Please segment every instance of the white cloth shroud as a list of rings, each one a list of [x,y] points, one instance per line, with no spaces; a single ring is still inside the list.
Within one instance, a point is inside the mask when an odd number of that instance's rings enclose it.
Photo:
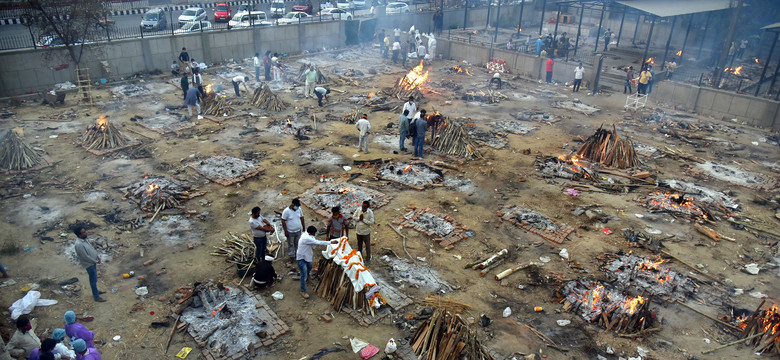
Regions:
[[[381,295],[375,296],[379,292],[379,288],[370,272],[363,262],[362,255],[351,247],[347,237],[341,237],[337,245],[331,244],[322,253],[326,259],[331,259],[338,265],[342,267],[356,292],[368,287],[366,296],[372,307],[377,308],[384,304],[384,300]]]
[[[40,299],[41,293],[30,289],[24,297],[14,302],[9,308],[11,312],[11,319],[16,320],[19,316],[29,314],[37,306],[49,306],[57,304],[58,300]]]

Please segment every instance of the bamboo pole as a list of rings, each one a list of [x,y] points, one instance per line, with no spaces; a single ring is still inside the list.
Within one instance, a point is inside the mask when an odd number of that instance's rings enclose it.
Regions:
[[[746,338],[730,342],[719,346],[715,348],[703,351],[702,350],[702,354],[707,354],[728,347],[738,344],[742,342],[745,342],[754,338],[764,335],[763,331],[762,333],[758,333]]]

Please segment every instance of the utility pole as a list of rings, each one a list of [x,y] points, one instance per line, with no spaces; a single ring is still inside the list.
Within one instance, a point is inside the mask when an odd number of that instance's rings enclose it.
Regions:
[[[734,12],[732,20],[729,29],[728,35],[726,41],[723,45],[724,47],[719,60],[717,66],[714,71],[713,78],[713,87],[718,88],[723,71],[728,55],[728,51],[734,36],[738,19],[743,5],[743,0],[738,0],[737,6]]]

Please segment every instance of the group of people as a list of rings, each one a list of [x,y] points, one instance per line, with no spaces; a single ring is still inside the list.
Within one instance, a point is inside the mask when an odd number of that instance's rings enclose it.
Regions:
[[[626,76],[624,88],[624,94],[632,94],[632,85],[635,81],[637,84],[637,94],[646,95],[652,93],[655,72],[653,70],[652,65],[646,64],[641,70],[638,79],[635,79],[635,73],[632,66],[626,67]]]
[[[282,227],[287,241],[289,261],[291,265],[296,264],[299,271],[295,278],[299,278],[301,295],[308,300],[309,296],[306,290],[306,284],[313,267],[313,249],[317,246],[326,246],[330,244],[337,244],[342,237],[349,237],[349,220],[342,214],[339,205],[331,208],[331,216],[328,220],[325,232],[327,240],[323,241],[315,239],[318,229],[314,226],[306,226],[300,200],[296,197],[282,213],[281,218]],[[253,282],[256,288],[263,288],[273,286],[281,277],[277,275],[273,266],[274,257],[267,253],[268,240],[267,236],[274,233],[276,229],[271,223],[260,214],[260,207],[254,207],[251,212],[249,223],[256,249],[255,260],[257,264],[253,278]],[[364,200],[360,206],[351,217],[357,236],[357,249],[366,263],[371,263],[371,246],[370,237],[372,226],[375,222],[370,200]]]
[[[0,347],[0,360],[20,359],[35,360],[101,360],[101,356],[93,343],[94,333],[83,325],[77,322],[76,314],[71,310],[64,313],[64,327],[54,329],[50,338],[42,338],[36,335],[33,324],[29,318],[23,315],[15,320],[16,329],[8,343]],[[68,344],[64,343],[67,337]]]
[[[535,53],[537,56],[553,58],[554,57],[566,57],[571,46],[570,39],[567,33],[563,32],[554,36],[549,33],[545,36],[540,35],[535,44]],[[510,41],[507,45],[508,48],[512,46]]]
[[[408,151],[405,147],[405,142],[406,138],[411,138],[413,142],[414,156],[418,158],[423,158],[423,150],[426,133],[429,128],[435,129],[438,124],[436,122],[438,118],[430,117],[424,109],[417,111],[417,106],[414,101],[414,97],[410,96],[402,109],[402,113],[399,117],[399,136],[400,134],[399,146],[401,151]]]
[[[255,68],[256,81],[260,82],[260,75],[261,65],[263,69],[265,81],[282,81],[282,70],[283,66],[280,61],[278,53],[271,54],[271,50],[267,50],[261,59],[259,53],[255,54],[252,61]]]
[[[386,60],[391,52],[391,59],[394,64],[401,62],[402,66],[406,67],[407,58],[416,58],[428,60],[435,60],[437,41],[433,34],[422,34],[413,27],[410,29],[408,38],[403,42],[401,38],[402,33],[401,29],[396,27],[392,31],[392,41],[390,33],[382,29],[375,35],[379,42],[381,56]],[[428,38],[427,45],[422,40],[423,35]]]
[[[304,97],[315,97],[315,95],[318,100],[318,106],[323,107],[322,103],[323,99],[327,99],[327,95],[330,94],[330,89],[316,85],[318,81],[319,73],[317,69],[310,63],[304,72],[305,85],[304,90]]]

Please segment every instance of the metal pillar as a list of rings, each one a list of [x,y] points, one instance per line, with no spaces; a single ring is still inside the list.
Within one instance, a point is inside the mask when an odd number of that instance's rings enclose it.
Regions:
[[[653,32],[656,19],[656,16],[653,16],[652,19],[651,25],[646,44],[642,61],[640,64],[640,70],[644,65],[647,58],[649,48],[652,35]]]
[[[495,32],[493,41],[496,42],[497,42],[497,38],[498,34],[500,19],[501,3],[501,0],[497,0],[498,2],[495,27]]]
[[[580,3],[580,7],[581,5],[580,13],[580,17],[578,23],[578,27],[577,36],[575,41],[574,56],[576,56],[578,47],[579,39],[581,35],[582,19],[584,15],[584,4],[581,0]]]
[[[676,24],[677,16],[675,16],[674,15],[672,24],[670,29],[670,33],[666,43],[665,51],[661,65],[662,70],[665,66],[665,65],[667,58],[671,41],[672,36],[674,32],[674,29]]]
[[[708,33],[708,28],[710,21],[712,12],[708,12],[706,17],[704,29],[703,34],[700,41],[697,55],[697,59],[701,58],[701,54],[703,46],[706,36]]]
[[[465,0],[464,10],[463,29],[466,29],[467,27],[468,8],[469,8],[468,0]]]
[[[524,7],[525,0],[522,0],[521,3],[519,19],[519,22],[517,34],[517,38],[519,39],[521,30],[522,30],[522,22]]]
[[[689,23],[686,32],[680,53],[681,54],[677,62],[678,65],[682,63],[683,58],[683,54],[685,54],[685,51],[686,45],[689,35],[693,22],[694,14],[691,14],[689,19]]]
[[[554,33],[553,37],[554,41],[557,40],[557,34],[561,12],[561,8],[560,4],[558,4],[557,15],[555,23]]]
[[[543,4],[541,13],[541,17],[539,29],[539,35],[542,35],[542,31],[544,22],[544,14],[547,0],[543,0]]]
[[[636,45],[636,39],[638,31],[639,25],[640,25],[641,15],[637,15],[637,20],[635,26],[635,28],[632,40],[632,45]]]
[[[775,72],[774,74],[769,88],[770,90],[774,88],[778,75],[780,72],[780,61],[778,61],[778,63],[776,67]],[[775,99],[777,100],[778,96],[777,95]],[[778,95],[780,95],[780,91],[779,90]]]
[[[758,96],[760,88],[761,88],[761,83],[763,82],[764,78],[766,72],[773,54],[774,49],[779,37],[780,37],[780,32],[777,32],[773,42],[770,48],[769,54],[767,58],[761,74],[759,82],[757,83],[757,87],[754,96]],[[770,89],[771,91],[771,86]]]
[[[619,47],[620,41],[620,39],[622,35],[622,33],[624,22],[628,7],[626,6],[624,6],[624,10],[621,19],[621,24],[620,22],[619,32],[617,38],[616,47]]]
[[[596,36],[596,40],[595,45],[594,52],[598,52],[599,40],[601,37],[601,33],[602,25],[606,7],[606,3],[602,4],[602,10],[599,23],[598,30]]]
[[[491,10],[492,0],[488,0],[488,6],[487,15],[487,19],[485,28],[488,29],[489,27],[490,16]]]
[[[728,34],[725,41],[724,47],[714,71],[713,80],[713,84],[719,85],[724,71],[719,69],[723,69],[726,63],[729,48],[734,38],[736,27],[743,5],[743,0],[738,0],[737,7],[733,10],[733,14],[731,22],[729,28]]]

